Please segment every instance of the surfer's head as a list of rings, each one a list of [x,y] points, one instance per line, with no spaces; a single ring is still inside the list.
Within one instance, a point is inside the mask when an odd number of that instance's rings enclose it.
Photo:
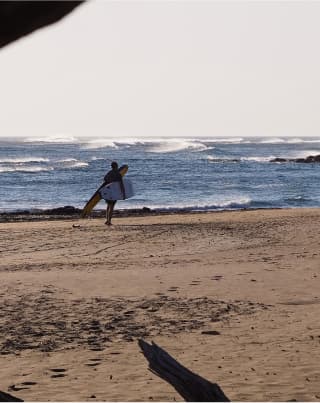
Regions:
[[[114,160],[111,164],[111,167],[114,169],[118,169],[118,163],[115,161]]]

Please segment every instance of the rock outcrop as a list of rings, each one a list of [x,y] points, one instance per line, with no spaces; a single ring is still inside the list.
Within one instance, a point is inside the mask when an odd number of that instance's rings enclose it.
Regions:
[[[271,160],[270,161],[270,162],[283,163],[289,162],[302,163],[320,163],[320,155],[316,155],[314,156],[309,156],[305,158],[292,158],[294,159],[286,158],[275,158]]]

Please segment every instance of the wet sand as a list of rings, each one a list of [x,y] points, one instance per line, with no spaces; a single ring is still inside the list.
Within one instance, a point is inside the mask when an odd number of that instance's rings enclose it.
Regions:
[[[320,400],[319,350],[320,346],[320,286],[319,209],[298,209],[294,210],[266,210],[115,218],[113,227],[105,227],[103,219],[0,223],[0,302],[1,306],[0,317],[0,389],[29,401],[165,401],[182,400],[173,388],[148,371],[146,361],[139,350],[137,339],[153,340],[191,370],[220,385],[230,399],[240,401],[290,400],[315,401]],[[214,335],[206,332],[213,330],[219,333]]]

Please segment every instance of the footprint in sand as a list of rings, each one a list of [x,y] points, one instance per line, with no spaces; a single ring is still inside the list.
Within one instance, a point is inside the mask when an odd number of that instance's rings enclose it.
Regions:
[[[54,368],[49,370],[55,373],[52,376],[51,374],[51,378],[58,378],[65,377],[66,375],[65,373],[67,370],[63,368]]]
[[[211,279],[217,281],[221,280],[223,277],[222,275],[216,275],[211,278]]]
[[[208,330],[206,331],[202,331],[201,334],[206,335],[220,335],[220,332],[212,330]]]
[[[49,369],[53,372],[60,373],[68,371],[66,369],[62,368],[52,368],[54,369]]]
[[[103,347],[97,346],[96,347],[94,346],[89,349],[92,351],[102,351],[105,349]]]
[[[167,291],[173,292],[178,290],[180,288],[178,287],[170,287]]]
[[[8,388],[8,391],[17,391],[31,389],[27,387],[22,387],[16,386],[14,383],[12,386],[11,384]]]

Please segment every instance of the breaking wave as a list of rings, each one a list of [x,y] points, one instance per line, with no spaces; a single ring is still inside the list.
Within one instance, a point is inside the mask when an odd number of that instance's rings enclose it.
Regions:
[[[208,150],[213,148],[209,147],[202,143],[198,141],[185,141],[187,140],[173,141],[167,140],[165,141],[160,141],[157,143],[155,142],[151,144],[146,149],[147,152],[158,153],[163,153],[176,152],[185,150],[196,151],[203,151]]]
[[[90,164],[84,161],[81,161],[74,158],[67,158],[65,159],[64,159],[57,161],[58,165],[56,166],[59,168],[68,169],[86,167]]]
[[[272,156],[264,157],[259,156],[247,157],[238,157],[240,158],[232,157],[215,157],[210,155],[206,157],[209,163],[227,163],[248,162],[260,162],[262,163],[269,162],[276,157]]]
[[[47,158],[37,157],[23,157],[19,158],[8,158],[0,159],[0,164],[4,163],[17,164],[21,163],[40,162],[47,162],[51,161]]]
[[[55,135],[57,136],[37,137],[26,138],[25,137],[24,142],[29,143],[45,143],[64,144],[74,144],[79,142],[79,140],[73,136],[67,135]]]
[[[94,140],[90,140],[82,142],[81,147],[84,149],[91,149],[108,148],[112,148],[117,149],[118,147],[114,141],[109,139],[92,139]]]
[[[36,173],[50,171],[54,170],[54,168],[53,167],[49,167],[31,166],[18,166],[14,167],[10,166],[0,166],[0,173],[17,172],[23,172]]]
[[[149,203],[148,206],[154,210],[169,211],[179,210],[196,211],[224,210],[250,208],[252,204],[252,199],[245,197],[237,200],[228,200],[219,202],[215,202],[209,203],[211,202],[195,203],[196,204],[188,203],[190,204],[185,203],[167,204],[165,205]],[[141,205],[138,203],[133,207],[138,208],[143,208],[145,205],[145,203]]]
[[[217,137],[213,138],[206,138],[205,141],[209,143],[232,143],[239,144],[243,142],[244,140],[244,138],[240,137],[226,137],[222,138]]]
[[[320,137],[230,137],[221,137],[217,136],[209,137],[188,138],[170,137],[160,137],[156,138],[150,137],[143,137],[139,138],[133,137],[105,137],[79,138],[69,135],[62,134],[60,135],[24,138],[22,142],[31,143],[75,144],[80,144],[83,149],[89,149],[110,148],[117,149],[121,147],[142,146],[146,146],[153,152],[170,152],[181,151],[187,149],[195,149],[200,151],[205,150],[213,144],[276,144],[292,144],[315,143],[320,143]]]
[[[110,148],[117,149],[125,147],[126,148],[133,147],[137,146],[144,147],[146,152],[158,153],[164,153],[177,152],[186,150],[193,151],[202,151],[212,149],[213,147],[207,145],[203,142],[199,140],[187,139],[175,139],[165,138],[161,139],[149,138],[143,138],[139,139],[135,138],[122,138],[117,139],[113,138],[107,139],[95,139],[83,141],[81,147],[84,149],[89,149]]]
[[[305,158],[312,155],[316,155],[320,154],[320,149],[314,150],[316,149],[311,149],[307,150],[303,150],[296,152],[290,153],[289,158]]]
[[[86,162],[80,161],[76,161],[78,162],[74,162],[67,166],[69,168],[75,168],[86,167],[90,165]]]
[[[83,168],[89,166],[89,163],[84,161],[80,161],[74,158],[69,158],[58,160],[51,160],[47,158],[37,158],[30,157],[26,158],[16,158],[0,159],[0,173],[19,172],[24,172],[37,173],[49,171],[52,171],[56,169],[66,169]],[[47,163],[51,161],[50,165]]]
[[[272,145],[273,144],[293,144],[314,143],[320,143],[320,137],[307,137],[303,138],[293,137],[247,137],[241,138],[243,137],[238,137],[222,138],[216,137],[214,138],[209,138],[203,139],[206,143],[210,143],[243,144],[268,144]]]

